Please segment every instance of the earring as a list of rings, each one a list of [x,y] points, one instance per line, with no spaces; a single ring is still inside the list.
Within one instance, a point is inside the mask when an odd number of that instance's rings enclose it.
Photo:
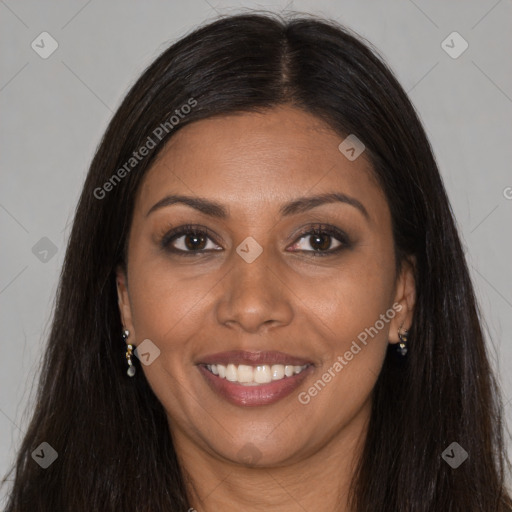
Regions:
[[[132,355],[133,347],[131,344],[127,344],[126,357],[128,365],[127,374],[128,376],[132,377],[135,375],[136,369],[134,365],[133,366]],[[123,340],[126,342],[127,339],[130,334],[129,330],[124,330],[123,335]]]
[[[404,329],[403,333],[401,332],[403,325],[403,323],[398,330],[398,336],[400,341],[398,349],[397,349],[401,356],[405,356],[406,355],[408,350],[406,346],[406,344],[408,340],[408,336],[409,332],[405,329]]]

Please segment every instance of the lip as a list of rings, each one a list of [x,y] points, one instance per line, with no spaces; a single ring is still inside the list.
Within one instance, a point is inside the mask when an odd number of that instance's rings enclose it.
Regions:
[[[272,351],[251,352],[245,351],[232,351],[228,352],[218,353],[201,358],[201,362],[197,366],[201,374],[211,389],[221,397],[236,406],[247,407],[261,406],[274,404],[288,396],[301,385],[304,380],[314,371],[314,364],[310,361],[280,352]],[[253,366],[260,364],[278,364],[298,366],[306,366],[306,368],[298,374],[268,383],[251,386],[246,386],[215,375],[205,367],[213,364],[245,364]]]
[[[245,364],[249,365],[268,364],[278,364],[298,366],[313,365],[312,361],[301,358],[277,351],[240,351],[230,351],[208,355],[202,358],[197,364],[209,365],[214,364]]]
[[[260,384],[256,386],[245,386],[217,376],[212,373],[202,365],[197,367],[212,390],[232,404],[244,407],[249,407],[267,405],[273,404],[291,394],[304,380],[313,370],[314,366],[309,366],[298,374],[265,384]]]

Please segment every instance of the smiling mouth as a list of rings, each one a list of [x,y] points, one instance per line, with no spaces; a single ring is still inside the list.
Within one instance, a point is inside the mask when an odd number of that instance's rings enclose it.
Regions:
[[[242,407],[270,405],[279,401],[290,395],[315,369],[315,363],[304,358],[276,351],[252,351],[234,350],[204,356],[196,362],[196,366],[210,388],[218,396],[234,405]]]
[[[204,365],[205,368],[214,375],[222,379],[245,386],[257,386],[289,378],[299,374],[311,365],[310,364],[300,365],[287,365],[279,364],[267,365],[267,364],[251,366],[252,365],[225,363],[227,364],[212,364]]]

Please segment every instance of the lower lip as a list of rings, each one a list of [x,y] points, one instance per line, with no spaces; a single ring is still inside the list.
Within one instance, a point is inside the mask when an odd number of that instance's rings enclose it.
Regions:
[[[249,407],[254,406],[269,405],[275,403],[289,395],[296,389],[297,389],[307,376],[313,369],[312,365],[306,368],[298,374],[265,384],[261,384],[254,386],[246,386],[217,376],[212,373],[203,366],[199,365],[198,368],[212,389],[233,405]]]

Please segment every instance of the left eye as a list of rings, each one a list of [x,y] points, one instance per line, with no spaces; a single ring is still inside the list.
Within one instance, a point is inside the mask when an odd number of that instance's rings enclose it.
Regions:
[[[324,228],[316,228],[302,234],[299,240],[305,240],[306,242],[301,245],[300,243],[295,243],[292,247],[292,249],[297,249],[301,251],[314,252],[313,256],[325,256],[337,252],[345,247],[349,245],[348,237],[342,232],[333,228],[328,227]],[[333,237],[338,243],[333,249],[332,245],[332,241]],[[304,245],[312,247],[312,250],[307,249],[303,249]]]

